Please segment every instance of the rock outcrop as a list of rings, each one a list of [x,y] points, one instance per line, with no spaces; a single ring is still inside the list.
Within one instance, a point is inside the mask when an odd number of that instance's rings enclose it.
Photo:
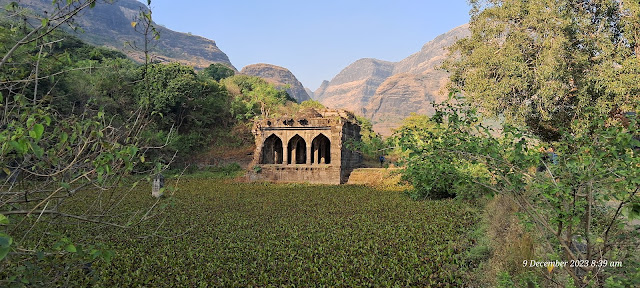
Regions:
[[[77,25],[83,29],[83,33],[69,32],[86,42],[93,45],[108,47],[123,52],[133,59],[140,62],[144,61],[144,54],[141,48],[132,48],[131,46],[143,47],[144,37],[133,29],[131,23],[142,10],[146,9],[143,4],[135,0],[118,0],[110,4],[99,1],[93,9],[84,9],[74,18]],[[215,41],[198,36],[174,31],[154,23],[160,34],[160,38],[151,42],[151,53],[154,61],[167,62],[178,62],[198,68],[205,68],[214,63],[222,63],[234,69],[227,55],[218,48]],[[30,8],[34,13],[41,14],[53,8],[51,0],[21,0],[19,6]],[[5,5],[12,1],[0,0],[0,5]]]
[[[299,81],[288,69],[274,65],[261,63],[246,66],[239,72],[242,74],[259,77],[281,88],[288,86],[286,90],[290,96],[297,100],[298,103],[311,99],[303,86]]]
[[[316,91],[314,91],[314,97],[312,97],[316,100],[319,100],[320,97],[324,96],[324,93],[329,85],[329,81],[325,80],[324,80]]]
[[[448,53],[446,49],[456,41],[469,35],[468,25],[461,25],[425,44],[420,51],[398,62],[389,62],[373,59],[362,59],[355,62],[344,69],[329,82],[323,82],[319,89],[314,92],[315,98],[328,107],[346,109],[371,119],[375,130],[384,135],[391,135],[391,129],[398,127],[402,120],[411,113],[428,114],[433,113],[432,101],[440,102],[446,98],[445,87],[448,81],[448,74],[438,68],[446,57]]]
[[[323,82],[320,88],[314,93],[317,100],[330,107],[337,107],[352,111],[358,114],[363,114],[363,109],[374,95],[379,85],[392,75],[395,63],[370,58],[366,58],[357,61],[345,68],[328,83]]]
[[[305,87],[305,89],[304,87],[305,91],[311,99],[314,99],[315,98],[314,95],[313,91],[308,88]]]

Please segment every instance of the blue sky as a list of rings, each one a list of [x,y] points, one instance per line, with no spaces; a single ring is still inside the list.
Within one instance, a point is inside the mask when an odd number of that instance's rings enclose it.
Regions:
[[[288,68],[307,87],[314,90],[325,80],[330,80],[346,66],[361,58],[374,58],[390,61],[398,61],[420,50],[423,45],[437,36],[469,21],[469,7],[466,0],[433,1],[429,0],[364,1],[358,0],[299,1],[287,0],[257,1],[241,1],[151,0],[154,21],[173,30],[199,35],[216,41],[218,47],[227,54],[237,70],[249,64],[268,63]]]

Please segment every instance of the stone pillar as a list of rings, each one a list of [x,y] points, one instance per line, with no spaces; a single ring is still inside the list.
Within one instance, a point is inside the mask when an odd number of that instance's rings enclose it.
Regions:
[[[326,142],[324,141],[320,141],[318,149],[319,153],[318,162],[320,164],[326,164]]]
[[[313,151],[312,150],[312,146],[311,141],[308,146],[305,147],[305,150],[307,150],[306,156],[307,160],[306,163],[307,165],[311,165],[312,164],[311,159],[312,159],[312,155]]]
[[[289,139],[287,139],[283,137],[283,165],[288,165],[289,155],[289,148],[288,143],[289,145]]]
[[[313,144],[312,145],[311,151],[312,149],[311,158],[313,160],[315,160],[316,161],[311,163],[314,164],[321,164],[318,162],[318,158],[317,156],[318,150],[316,146],[314,150]]]
[[[291,151],[291,164],[294,165],[296,164],[297,160],[297,142],[296,140],[293,144],[292,142],[293,149]]]

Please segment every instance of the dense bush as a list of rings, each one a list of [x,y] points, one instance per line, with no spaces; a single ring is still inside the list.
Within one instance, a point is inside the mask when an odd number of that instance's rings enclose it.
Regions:
[[[451,155],[450,151],[460,145],[459,141],[466,142],[472,142],[477,141],[476,136],[468,133],[467,128],[455,125],[448,125],[442,122],[438,115],[432,118],[425,116],[414,115],[405,119],[402,126],[395,132],[393,141],[396,142],[403,155],[403,179],[411,183],[414,188],[407,192],[412,199],[424,199],[429,198],[433,199],[453,197],[468,198],[476,198],[489,192],[482,187],[472,182],[476,179],[480,179],[487,176],[485,167],[476,161],[470,161],[471,159]],[[460,137],[465,137],[464,139],[449,137],[448,133],[454,133]],[[474,124],[478,119],[473,118],[464,120]]]
[[[237,75],[224,79],[221,81],[229,90],[232,96],[230,112],[236,120],[242,121],[251,120],[258,116],[263,117],[269,117],[280,116],[282,108],[287,101],[296,102],[286,91],[277,89],[271,84],[259,77],[244,75]]]
[[[594,111],[572,125],[581,129],[562,134],[561,140],[553,143],[544,143],[523,129],[506,125],[501,129],[499,137],[479,123],[476,111],[460,97],[436,106],[437,113],[432,117],[433,126],[427,129],[402,129],[399,135],[401,147],[408,151],[405,175],[416,187],[415,195],[422,197],[439,197],[459,192],[461,185],[479,185],[494,193],[506,195],[523,208],[526,218],[539,231],[546,257],[570,262],[584,260],[594,263],[609,261],[622,261],[629,264],[623,267],[597,266],[590,264],[586,267],[571,268],[567,266],[563,269],[577,286],[601,285],[605,283],[636,284],[640,281],[638,277],[638,258],[633,251],[638,244],[637,231],[631,221],[640,215],[640,159],[637,155],[640,144],[637,138],[639,125],[632,113],[623,119],[614,119]],[[480,170],[476,174],[470,173],[461,166]],[[553,282],[554,275],[548,275]]]
[[[217,81],[230,77],[235,75],[235,71],[232,69],[223,64],[219,63],[214,63],[209,66],[201,71],[201,74],[205,76],[213,79]]]

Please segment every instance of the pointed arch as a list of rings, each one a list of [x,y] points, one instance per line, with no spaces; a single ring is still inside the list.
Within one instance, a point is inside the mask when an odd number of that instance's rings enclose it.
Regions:
[[[307,160],[306,141],[300,136],[296,134],[296,135],[291,138],[288,143],[288,147],[287,152],[288,150],[287,159],[288,159],[287,164],[306,164]]]
[[[283,142],[279,137],[273,134],[266,138],[262,147],[261,155],[260,164],[283,164]]]
[[[313,164],[331,164],[331,153],[330,148],[331,144],[329,139],[324,134],[320,134],[312,140],[311,153],[312,153],[311,162]]]

